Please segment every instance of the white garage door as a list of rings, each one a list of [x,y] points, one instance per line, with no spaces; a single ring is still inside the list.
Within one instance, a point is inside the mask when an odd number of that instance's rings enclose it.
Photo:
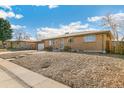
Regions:
[[[44,48],[44,44],[40,44],[42,43],[38,44],[38,50],[43,50]]]

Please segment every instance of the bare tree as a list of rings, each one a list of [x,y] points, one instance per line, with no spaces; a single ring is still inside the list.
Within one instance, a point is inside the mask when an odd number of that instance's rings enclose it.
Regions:
[[[22,40],[29,40],[31,37],[32,36],[28,33],[24,31],[18,30],[17,29],[14,33],[14,38],[19,41]]]
[[[115,23],[115,19],[114,21],[111,14],[108,14],[102,18],[102,25],[103,27],[107,27],[111,29],[111,31],[116,39],[118,40],[117,29],[117,24]]]
[[[119,41],[119,34],[123,36],[122,37],[120,40],[123,40],[124,36],[122,32],[120,31],[124,30],[124,26],[123,28],[124,23],[123,20],[119,19],[121,18],[117,18],[112,14],[111,13],[107,14],[107,15],[102,17],[101,24],[103,27],[108,28],[110,29],[116,41]]]
[[[122,55],[123,48],[122,50],[123,45],[122,42],[118,42],[121,41],[123,41],[124,39],[124,32],[123,34],[124,26],[124,19],[123,21],[124,17],[124,16],[117,15],[111,14],[110,13],[108,14],[105,16],[104,15],[101,21],[101,25],[106,28],[109,28],[111,31],[114,37],[114,38],[117,42],[113,44],[117,47],[114,48],[114,52],[119,51],[116,53],[121,53]]]

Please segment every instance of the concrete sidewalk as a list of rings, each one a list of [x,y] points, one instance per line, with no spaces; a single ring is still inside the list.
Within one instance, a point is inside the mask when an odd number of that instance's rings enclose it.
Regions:
[[[25,85],[20,82],[17,78],[12,75],[9,74],[5,71],[1,69],[0,70],[0,88],[22,88],[29,87]]]
[[[3,84],[3,87],[12,87],[10,86],[15,87],[25,87],[27,86],[24,86],[24,84],[28,86],[27,87],[37,88],[69,88],[69,87],[56,81],[49,78],[45,77],[42,75],[29,70],[13,63],[6,60],[0,58],[0,66],[10,73],[10,75],[12,74],[16,76],[17,78],[15,79],[15,80],[11,78],[12,79],[7,79],[8,81],[8,83],[4,85],[4,83],[7,83],[4,81],[0,83],[1,87]],[[21,80],[20,81],[20,83],[16,82],[17,80],[16,79]],[[0,73],[2,77],[2,73],[5,74],[5,73],[4,71]],[[7,74],[7,78],[9,77]],[[5,85],[10,84],[7,86]]]

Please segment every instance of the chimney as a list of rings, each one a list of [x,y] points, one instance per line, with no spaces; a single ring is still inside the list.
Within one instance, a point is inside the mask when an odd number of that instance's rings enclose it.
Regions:
[[[67,34],[69,34],[69,32],[64,33]]]

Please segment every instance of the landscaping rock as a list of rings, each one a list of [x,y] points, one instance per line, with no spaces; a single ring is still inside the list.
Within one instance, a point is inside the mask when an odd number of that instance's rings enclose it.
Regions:
[[[41,68],[48,68],[51,64],[51,62],[45,62],[41,64]]]
[[[17,59],[12,61],[13,62],[24,67],[48,77],[53,79],[70,86],[71,87],[79,87],[77,88],[84,87],[92,88],[96,87],[98,88],[101,87],[124,87],[124,57],[120,57],[119,55],[115,55],[99,54],[81,54],[75,53],[57,52],[43,52],[45,53],[40,53],[27,56],[20,58]]]

